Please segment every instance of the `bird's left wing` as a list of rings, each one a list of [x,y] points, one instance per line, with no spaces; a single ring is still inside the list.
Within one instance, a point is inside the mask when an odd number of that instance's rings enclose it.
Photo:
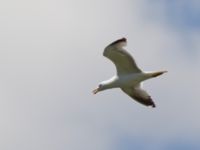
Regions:
[[[123,48],[126,44],[127,42],[125,38],[124,38],[117,40],[112,43],[106,47],[103,53],[103,55],[112,61],[115,65],[117,70],[117,74],[119,75],[131,73],[137,73],[142,72],[131,55],[124,49]]]
[[[150,95],[144,90],[139,86],[135,87],[123,88],[120,89],[132,98],[138,102],[144,105],[149,106],[155,107],[155,104],[152,99]]]

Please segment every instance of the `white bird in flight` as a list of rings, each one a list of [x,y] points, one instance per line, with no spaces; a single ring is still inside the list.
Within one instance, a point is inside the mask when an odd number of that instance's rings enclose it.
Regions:
[[[117,75],[113,76],[111,79],[101,82],[98,87],[92,92],[95,94],[99,92],[107,89],[116,88],[121,88],[122,91],[138,102],[144,105],[149,106],[155,107],[155,103],[153,101],[151,97],[146,91],[141,88],[141,82],[145,80],[149,79],[162,75],[162,74],[167,72],[168,71],[147,72],[143,72],[137,65],[134,59],[133,58],[123,47],[127,45],[127,41],[126,38],[121,38],[108,45],[105,49],[103,53],[103,56],[107,57],[109,59],[115,64],[117,72]]]

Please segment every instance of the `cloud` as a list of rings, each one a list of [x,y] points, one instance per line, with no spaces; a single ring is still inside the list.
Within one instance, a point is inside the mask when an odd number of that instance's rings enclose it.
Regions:
[[[166,150],[198,150],[200,147],[200,146],[197,139],[191,139],[187,137],[181,137],[169,139],[164,141],[157,139],[152,139],[148,137],[137,137],[125,135],[124,138],[121,134],[119,141],[116,141],[116,145],[115,149],[119,150],[122,149],[130,150],[132,149],[151,150],[161,150],[159,149]]]
[[[188,30],[190,31],[199,29],[200,27],[200,22],[199,17],[198,17],[200,12],[198,6],[199,2],[198,2],[195,0],[189,1],[185,0],[181,1],[159,1],[155,0],[150,2],[149,1],[145,1],[146,4],[142,6],[144,6],[146,11],[143,11],[145,15],[148,15],[148,18],[151,20],[159,22],[163,22],[167,24],[166,25],[172,26],[174,28]]]
[[[194,37],[198,35],[199,35],[200,23],[199,17],[198,17],[200,13],[198,6],[198,2],[194,0],[190,1],[159,1],[155,0],[153,1],[143,1],[143,5],[140,7],[144,7],[143,8],[141,12],[144,24],[151,25],[151,24],[155,25],[156,24],[161,27],[169,30],[169,32],[173,33],[176,38],[177,45],[182,45],[181,49],[185,54],[193,59],[197,60],[198,49],[194,41]]]
[[[169,26],[165,23],[172,19],[161,10],[166,6],[155,1],[151,5],[146,1],[96,1],[88,0],[83,2],[75,1],[48,1],[42,0],[31,2],[19,1],[15,3],[2,2],[1,9],[3,16],[1,22],[1,53],[0,58],[1,76],[0,80],[1,98],[0,112],[1,149],[17,150],[30,149],[71,149],[75,150],[84,149],[116,149],[116,145],[122,148],[127,144],[127,149],[136,146],[146,148],[141,145],[141,141],[152,139],[148,145],[153,147],[157,140],[164,144],[168,142],[179,134],[187,136],[192,139],[197,137],[200,125],[198,118],[193,114],[198,114],[199,98],[198,85],[199,67],[199,36],[197,27],[187,25],[187,30],[182,34],[174,32],[178,26]],[[128,49],[134,56],[139,65],[145,70],[153,70],[168,69],[169,73],[159,78],[146,82],[144,86],[154,99],[158,107],[155,109],[147,108],[133,101],[119,90],[115,89],[103,92],[95,96],[90,93],[101,80],[107,79],[115,73],[114,65],[102,56],[103,48],[112,41],[123,36],[128,38]],[[140,137],[132,146],[132,139]],[[194,49],[184,53],[181,49]],[[187,37],[187,31],[190,31],[188,40],[182,40]],[[151,11],[156,18],[150,18]],[[190,15],[196,14],[192,9]],[[168,5],[178,6],[178,3]],[[162,23],[156,22],[162,18]],[[160,10],[155,13],[151,10]]]

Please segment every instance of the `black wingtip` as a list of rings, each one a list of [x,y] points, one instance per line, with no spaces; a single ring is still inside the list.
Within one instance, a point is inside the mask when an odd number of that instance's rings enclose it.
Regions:
[[[155,108],[156,106],[154,102],[151,106],[153,107],[151,108]]]
[[[152,106],[152,108],[155,108],[156,106],[151,97],[150,98],[150,106]]]
[[[124,42],[127,42],[127,39],[124,37],[120,39],[118,39]]]
[[[141,103],[147,106],[151,106],[153,108],[157,107],[156,106],[154,102],[150,96],[149,97],[147,100],[148,101],[144,101]]]
[[[110,46],[117,44],[121,42],[127,42],[127,40],[124,36],[123,38],[117,40],[110,44]]]

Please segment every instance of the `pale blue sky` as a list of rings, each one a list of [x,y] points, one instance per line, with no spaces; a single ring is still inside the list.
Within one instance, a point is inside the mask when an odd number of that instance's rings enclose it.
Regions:
[[[77,0],[39,0],[31,1],[21,0],[17,1],[9,0],[0,2],[0,87],[0,149],[9,150],[84,150],[131,150],[135,149],[146,150],[195,150],[200,149],[200,122],[199,117],[200,95],[199,91],[200,61],[200,35],[199,2],[195,0],[188,0],[177,1],[165,0],[161,1],[155,0],[150,1],[144,0],[87,0],[83,1]],[[134,57],[141,68],[146,71],[152,70],[168,70],[169,73],[158,78],[147,81],[144,86],[156,103],[157,108],[153,109],[141,105],[132,100],[118,89],[109,90],[98,94],[94,96],[91,92],[97,86],[100,81],[107,79],[115,73],[114,65],[102,55],[104,47],[111,42],[125,36],[128,40],[127,49]]]

